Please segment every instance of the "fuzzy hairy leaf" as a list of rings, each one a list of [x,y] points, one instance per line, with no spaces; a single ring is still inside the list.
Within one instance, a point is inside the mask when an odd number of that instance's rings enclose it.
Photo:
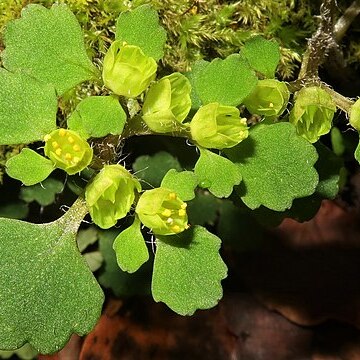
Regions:
[[[244,48],[242,49],[241,54],[245,56],[248,61],[253,69],[261,73],[268,78],[274,78],[276,69],[278,64],[280,60],[280,51],[279,46],[276,42],[267,40],[260,36],[256,36],[245,42]]]
[[[223,60],[218,58],[214,59],[211,63],[205,66],[198,66],[193,69],[192,79],[196,92],[203,104],[217,102],[223,105],[236,106],[240,104],[251,92],[257,83],[257,78],[245,59],[238,54],[232,54]]]
[[[179,172],[174,169],[170,169],[166,174],[161,182],[161,186],[167,188],[176,192],[181,200],[186,201],[192,200],[195,196],[194,191],[198,183],[196,175],[191,171],[183,171]]]
[[[144,54],[158,60],[164,56],[164,47],[166,40],[166,32],[159,23],[158,13],[149,5],[143,5],[133,10],[121,13],[117,21],[116,28],[116,40],[124,41],[130,45],[135,45],[141,48]]]
[[[340,172],[343,165],[342,159],[336,155],[329,149],[324,145],[319,142],[318,141],[315,145],[319,158],[315,166],[315,167],[319,174],[319,182],[316,188],[316,193],[322,197],[330,199],[334,199],[339,191]]]
[[[90,228],[84,229],[78,231],[76,239],[78,248],[80,252],[82,252],[89,246],[95,243],[98,239],[98,230],[96,227],[92,226]]]
[[[55,86],[57,93],[61,95],[78,84],[95,76],[96,70],[86,53],[82,31],[76,18],[67,6],[61,4],[53,5],[50,10],[38,4],[31,4],[23,9],[20,19],[11,22],[6,26],[4,37],[6,46],[2,56],[4,67],[11,71],[21,70],[38,79]]]
[[[227,268],[219,254],[219,250],[221,242],[219,238],[209,232],[204,227],[196,226],[189,230],[173,236],[159,236],[157,243],[157,250],[155,256],[152,284],[152,293],[155,301],[159,302],[163,302],[174,311],[181,315],[191,315],[198,309],[207,309],[215,306],[222,297],[222,293],[221,280],[227,276]]]
[[[99,250],[103,256],[105,265],[104,270],[98,278],[101,285],[107,288],[111,288],[116,296],[128,296],[150,294],[150,266],[152,265],[148,260],[139,270],[132,274],[123,271],[119,268],[113,246],[114,240],[119,234],[119,230],[108,230],[99,232]]]
[[[235,147],[225,151],[226,155],[237,165],[243,177],[243,181],[238,189],[238,194],[246,205],[254,210],[262,205],[272,210],[283,211],[290,208],[294,199],[308,196],[314,193],[318,182],[318,175],[314,167],[318,157],[316,150],[309,142],[297,135],[294,126],[289,123],[277,123],[272,125],[257,125],[250,132],[249,137]]]
[[[126,272],[133,273],[137,271],[149,258],[149,253],[143,237],[141,231],[141,225],[140,221],[137,216],[136,216],[131,226],[121,232],[116,238],[113,244],[113,248],[115,252],[118,264],[121,269]]]
[[[187,210],[189,223],[204,226],[207,224],[214,225],[217,215],[218,210],[221,203],[217,198],[207,191],[198,191],[194,199],[188,202]]]
[[[38,183],[46,179],[54,169],[54,165],[52,161],[44,157],[32,150],[25,147],[19,154],[9,159],[6,164],[6,171],[9,176],[16,179],[21,181],[27,186],[33,185]]]
[[[103,292],[77,249],[75,237],[78,228],[87,210],[84,202],[78,200],[64,216],[54,222],[46,224],[33,224],[17,220],[7,219],[0,219],[0,250],[1,254],[0,263],[1,270],[0,279],[0,348],[8,350],[16,349],[28,342],[37,350],[42,353],[52,353],[63,347],[72,333],[83,335],[91,331],[100,316],[103,300]]]
[[[152,188],[148,184],[152,185],[154,187],[159,187],[164,176],[170,169],[174,169],[181,172],[181,166],[178,160],[173,156],[167,152],[161,151],[151,156],[149,155],[144,155],[137,158],[133,165],[133,169],[138,179],[143,180],[142,187],[145,189]]]
[[[22,73],[13,73],[0,68],[0,145],[11,144],[28,143],[43,139],[44,135],[50,132],[56,128],[57,99],[54,87],[40,82]]]
[[[102,137],[109,134],[118,135],[122,133],[126,120],[126,115],[117,98],[113,96],[91,96],[82,100],[78,105],[67,121],[68,127],[73,130],[81,134],[84,138],[95,137]]]
[[[238,167],[229,160],[206,149],[200,147],[200,156],[195,166],[194,171],[199,180],[199,186],[208,189],[211,193],[217,197],[228,197],[232,193],[234,185],[239,185],[242,179],[242,177]]]
[[[41,184],[37,184],[30,186],[22,187],[20,191],[20,198],[28,203],[35,201],[42,206],[47,206],[53,203],[55,199],[56,194],[60,193],[64,189],[64,185],[61,181],[51,178],[46,178]]]
[[[12,201],[11,203],[5,204],[0,206],[0,218],[4,217],[5,218],[18,219],[22,219],[26,218],[29,212],[29,208],[28,204],[21,201]]]

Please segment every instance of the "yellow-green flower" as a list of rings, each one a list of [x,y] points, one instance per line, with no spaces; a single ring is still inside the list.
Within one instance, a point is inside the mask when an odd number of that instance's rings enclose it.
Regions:
[[[248,130],[245,118],[240,118],[239,110],[235,107],[231,106],[223,106],[216,102],[202,106],[194,116],[190,123],[190,127],[192,139],[199,145],[206,148],[213,148],[217,149],[230,148],[238,144],[248,136]]]
[[[171,235],[179,233],[189,228],[188,222],[187,211],[186,213],[187,204],[180,199],[175,192],[165,188],[160,187],[155,189],[145,191],[140,197],[135,210],[141,222],[146,226],[151,229],[154,234],[163,235]]]
[[[93,156],[93,152],[90,146],[85,139],[83,139],[77,132],[61,128],[51,132],[51,133],[44,136],[45,143],[44,150],[45,155],[51,159],[54,163],[55,167],[59,168],[65,171],[69,174],[72,175],[81,171],[89,165]]]
[[[323,89],[316,86],[304,87],[295,95],[295,102],[290,114],[289,120],[296,128],[297,133],[312,143],[316,142],[320,137],[322,135],[326,134],[330,131],[334,114],[336,110],[336,106],[330,95]]]
[[[143,107],[143,113],[142,118],[151,130],[160,133],[165,133],[177,130],[188,114],[191,108],[191,98],[190,100],[191,86],[189,80],[183,75],[179,73],[175,73],[164,77],[150,87],[150,88],[146,95]]]
[[[137,192],[141,191],[141,186],[138,180],[131,175],[125,168],[120,165],[105,165],[104,167],[87,186],[85,192],[85,198],[91,217],[95,224],[104,229],[114,226],[119,219],[124,218],[131,208]]]
[[[116,94],[132,98],[136,97],[146,90],[150,83],[156,76],[157,65],[154,59],[145,55],[139,47],[132,45],[128,45],[118,40],[113,42],[105,56],[103,66],[103,79],[106,86]]]
[[[290,95],[289,91],[285,83],[274,79],[265,79],[263,80],[259,80],[255,88],[249,96],[243,102],[246,107],[250,113],[254,114],[263,115],[267,117],[276,117],[281,115],[286,108]]]

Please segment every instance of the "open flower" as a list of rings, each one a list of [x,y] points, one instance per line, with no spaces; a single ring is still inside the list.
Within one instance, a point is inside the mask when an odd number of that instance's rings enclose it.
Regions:
[[[289,100],[290,94],[288,89],[284,82],[279,81],[274,79],[265,79],[263,80],[259,80],[255,88],[252,92],[243,102],[246,107],[250,113],[254,114],[263,115],[269,117],[276,117],[281,115],[285,109]]]
[[[85,192],[85,198],[91,216],[94,222],[103,229],[107,229],[115,225],[118,220],[126,216],[130,209],[135,199],[135,194],[141,190],[141,186],[138,180],[131,175],[125,168],[120,165],[105,165],[103,169],[96,175],[92,182],[87,185]]]
[[[74,131],[61,128],[53,131],[49,134],[45,135],[44,139],[45,141],[44,152],[47,157],[54,162],[55,167],[59,168],[65,171],[70,175],[72,175],[85,169],[91,162],[93,155],[93,151],[87,141]]]
[[[180,199],[175,192],[165,188],[160,187],[155,189],[145,191],[140,197],[135,210],[141,222],[146,226],[152,230],[154,234],[163,235],[171,235],[179,233],[189,228],[188,222],[187,211],[186,213],[187,204]]]
[[[104,84],[116,94],[132,98],[141,94],[149,85],[151,81],[155,79],[157,67],[157,65],[154,59],[145,55],[139,47],[132,45],[128,45],[118,40],[113,42],[105,56],[103,66],[103,76]]]
[[[336,106],[331,97],[324,89],[316,86],[304,87],[295,95],[295,103],[290,113],[289,121],[295,126],[298,134],[312,143],[316,142],[320,137],[322,135],[326,134],[330,131],[334,114],[336,110]]]
[[[191,136],[194,141],[201,146],[207,148],[213,148],[217,149],[230,148],[238,144],[248,136],[248,130],[245,118],[240,118],[239,110],[235,107],[231,106],[223,106],[216,102],[214,102],[201,107],[194,116],[190,123]]]
[[[160,133],[165,133],[177,130],[179,126],[184,120],[188,114],[191,108],[191,100],[190,96],[191,90],[191,86],[189,80],[183,75],[179,73],[175,73],[164,77],[152,85],[146,95],[143,107],[143,113],[142,118],[151,130]]]

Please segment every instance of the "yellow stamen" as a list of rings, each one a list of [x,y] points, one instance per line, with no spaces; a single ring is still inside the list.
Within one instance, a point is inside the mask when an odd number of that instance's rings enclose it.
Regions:
[[[177,196],[176,197],[176,193],[172,192],[173,193],[170,193],[168,197],[169,197],[170,200],[175,200]]]
[[[166,217],[170,217],[172,213],[170,209],[166,209],[160,214]]]
[[[179,225],[175,225],[171,227],[171,230],[175,232],[176,233],[180,232],[181,230],[180,226]]]
[[[180,208],[181,206],[181,209],[185,210],[187,207],[187,203],[182,203],[184,204],[181,204]]]
[[[44,137],[44,141],[46,142],[50,140],[51,138],[52,137],[48,134],[47,133]]]
[[[80,151],[80,146],[78,144],[74,144],[76,145],[73,145],[73,150],[76,151]]]
[[[62,128],[59,130],[59,135],[63,137],[66,135],[66,130]]]
[[[57,150],[56,148],[55,154],[59,156],[61,155],[62,151],[62,149],[58,148]]]
[[[166,222],[169,224],[171,224],[175,221],[173,219],[169,217]]]
[[[182,217],[186,215],[186,211],[184,209],[180,209],[178,212],[179,216]]]
[[[75,141],[73,137],[71,136],[68,137],[68,142],[71,144],[73,144]]]
[[[274,105],[271,101],[269,104],[270,109],[271,108],[275,107],[274,106]]]
[[[72,161],[73,163],[77,164],[80,160],[80,158],[78,157],[74,157]]]
[[[71,160],[72,157],[70,153],[66,153],[65,155],[65,159],[70,160]]]
[[[190,227],[189,223],[188,225],[187,223],[184,228],[185,228],[185,230],[189,229]]]
[[[59,144],[55,141],[52,142],[52,146],[55,150],[56,149],[59,147]]]

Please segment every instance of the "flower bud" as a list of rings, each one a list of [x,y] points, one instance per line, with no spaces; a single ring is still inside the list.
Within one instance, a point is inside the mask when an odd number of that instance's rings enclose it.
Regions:
[[[165,133],[177,130],[179,126],[184,120],[188,114],[191,108],[191,100],[190,96],[191,90],[191,86],[189,80],[183,75],[179,73],[174,73],[165,77],[164,77],[150,87],[149,91],[146,95],[143,107],[143,119],[150,129],[159,133]]]
[[[357,130],[360,131],[360,99],[359,99],[351,106],[349,114],[349,121],[352,126]]]
[[[156,75],[157,65],[154,59],[145,55],[141,49],[137,46],[129,45],[118,40],[113,42],[105,56],[103,66],[103,78],[104,84],[116,94],[131,98],[136,97],[146,90],[152,80],[154,80]]]
[[[320,137],[322,135],[326,134],[330,131],[333,117],[336,110],[336,106],[331,97],[326,91],[319,87],[314,86],[310,87],[304,87],[295,95],[295,103],[290,113],[289,121],[295,126],[298,134],[312,143],[316,142]]]
[[[81,171],[89,165],[93,156],[93,151],[85,139],[79,136],[77,132],[61,128],[60,128],[44,136],[45,143],[44,150],[45,155],[51,159],[56,167],[66,171],[70,176]]]
[[[236,107],[230,106],[224,106],[215,102],[202,106],[197,112],[190,123],[190,127],[192,139],[201,146],[207,148],[213,148],[217,149],[230,148],[238,144],[248,136],[248,130],[245,118],[240,118],[239,111]]]
[[[118,220],[126,216],[130,209],[135,199],[135,193],[141,191],[141,186],[138,180],[131,175],[125,168],[120,165],[105,165],[103,169],[96,175],[92,182],[87,185],[85,192],[85,198],[92,219],[100,228],[107,229],[115,225]]]
[[[263,115],[267,117],[276,117],[281,115],[285,109],[289,100],[290,94],[288,89],[284,82],[279,81],[274,79],[266,79],[262,80],[259,80],[255,88],[251,94],[245,99],[243,103],[249,111],[250,113],[254,114]]]
[[[154,234],[163,235],[171,235],[179,233],[189,228],[187,214],[186,210],[187,204],[180,199],[178,197],[176,193],[168,189],[160,187],[155,189],[145,191],[141,196],[135,210],[138,215],[141,222],[146,226],[152,230]]]

